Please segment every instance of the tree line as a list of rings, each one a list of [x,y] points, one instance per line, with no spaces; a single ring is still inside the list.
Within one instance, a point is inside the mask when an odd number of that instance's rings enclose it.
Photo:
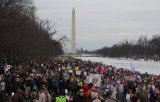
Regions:
[[[37,17],[35,13],[36,12],[36,8],[34,5],[32,0],[0,0],[0,57],[4,57],[17,56],[23,57],[34,56],[32,57],[39,56],[54,56],[59,55],[63,53],[63,49],[62,44],[65,38],[66,37],[63,37],[58,40],[57,40],[53,38],[56,32],[54,25],[51,25],[49,21],[45,20],[42,20]]]
[[[141,58],[146,59],[153,59],[157,60],[160,59],[160,35],[155,35],[150,39],[148,39],[147,36],[140,36],[138,40],[136,41],[130,41],[126,40],[118,44],[115,44],[111,47],[104,47],[100,49],[94,51],[91,53],[101,54],[108,57],[118,57],[133,58],[137,59]]]

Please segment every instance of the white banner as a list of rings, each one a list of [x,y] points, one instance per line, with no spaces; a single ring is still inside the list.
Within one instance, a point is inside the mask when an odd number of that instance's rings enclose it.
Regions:
[[[81,71],[76,71],[76,75],[81,75]]]
[[[74,71],[72,70],[68,70],[69,73],[72,73]]]
[[[136,79],[136,77],[134,76],[124,76],[126,80],[133,81],[137,80]]]
[[[5,65],[5,71],[8,71],[11,67],[11,65]]]
[[[96,86],[100,86],[101,84],[101,74],[90,74],[89,77],[89,83],[92,83]]]

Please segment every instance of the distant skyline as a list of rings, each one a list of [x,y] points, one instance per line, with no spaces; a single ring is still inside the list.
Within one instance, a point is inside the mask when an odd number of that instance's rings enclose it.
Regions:
[[[39,18],[43,19],[47,19],[52,22],[51,23],[55,24],[56,30],[58,31],[56,36],[60,36],[65,35],[70,39],[71,37],[72,9],[75,8],[76,15],[76,19],[77,47],[79,50],[81,47],[84,49],[92,50],[101,48],[105,46],[111,46],[120,42],[126,39],[131,40],[137,40],[141,35],[145,35],[149,38],[156,34],[160,34],[160,8],[159,3],[160,5],[160,0],[33,0],[35,5],[37,8],[37,14]]]

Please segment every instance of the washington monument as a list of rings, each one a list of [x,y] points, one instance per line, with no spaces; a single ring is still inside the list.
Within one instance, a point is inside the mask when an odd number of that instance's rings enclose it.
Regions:
[[[72,32],[71,45],[71,53],[74,53],[75,55],[76,51],[76,30],[75,17],[75,11],[73,7],[72,14]]]

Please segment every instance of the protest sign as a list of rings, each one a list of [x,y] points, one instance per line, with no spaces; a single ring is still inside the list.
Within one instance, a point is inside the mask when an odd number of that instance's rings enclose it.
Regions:
[[[140,75],[138,75],[137,78],[141,83],[142,81],[142,79]]]
[[[68,70],[69,73],[72,73],[74,71],[72,70]]]
[[[11,68],[11,65],[5,65],[4,67],[6,72],[7,71]]]
[[[62,66],[62,69],[65,70],[66,69],[65,66]]]
[[[76,71],[76,75],[81,75],[81,71]]]
[[[87,76],[87,72],[84,72],[84,75]]]
[[[71,66],[69,62],[67,65],[67,69],[71,69]]]
[[[86,76],[86,82],[89,83],[89,76]]]
[[[126,80],[133,81],[137,80],[136,79],[136,77],[134,76],[124,76]]]
[[[79,70],[79,67],[76,67],[74,68],[76,72],[77,71]]]
[[[92,83],[96,86],[100,86],[101,84],[101,74],[90,74],[89,77],[89,83]]]

